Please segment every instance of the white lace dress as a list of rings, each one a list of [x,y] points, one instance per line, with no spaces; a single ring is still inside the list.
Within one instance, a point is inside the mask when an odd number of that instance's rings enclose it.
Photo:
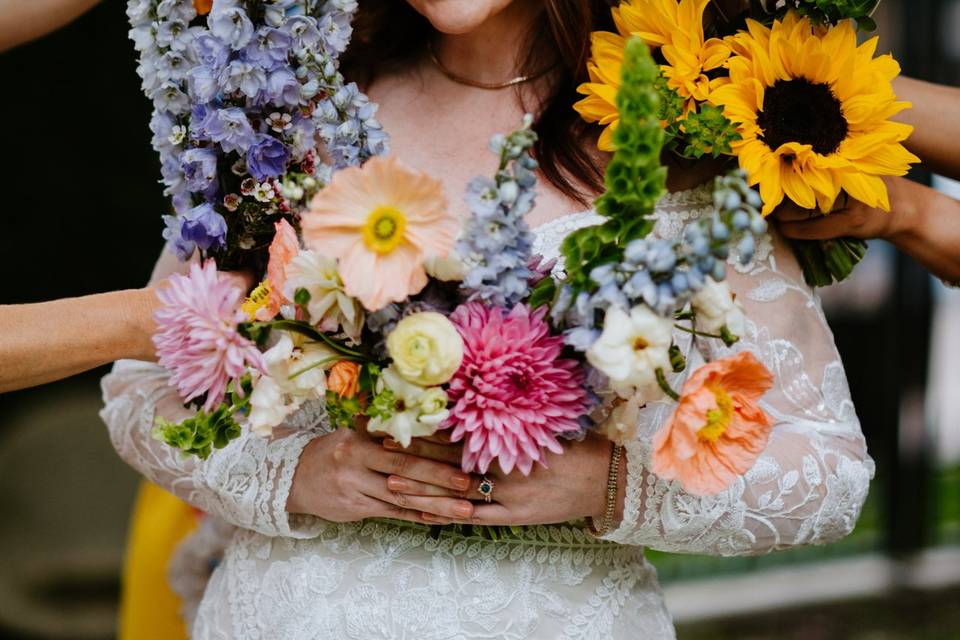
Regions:
[[[577,525],[537,526],[499,543],[445,532],[435,540],[423,526],[379,521],[336,524],[309,517],[289,517],[283,508],[303,445],[324,431],[323,415],[299,415],[296,428],[270,443],[246,434],[206,460],[186,459],[149,437],[155,414],[178,420],[186,415],[157,365],[121,361],[103,381],[105,407],[102,414],[118,453],[143,474],[199,508],[231,524],[223,560],[211,577],[193,625],[194,639],[401,639],[436,640],[558,638],[637,640],[675,637],[654,570],[644,559],[644,546],[671,552],[723,555],[759,554],[798,545],[829,543],[851,532],[866,497],[873,471],[834,343],[816,296],[803,284],[795,260],[778,239],[767,238],[749,267],[731,271],[731,282],[750,318],[748,334],[733,350],[752,350],[776,375],[776,386],[763,403],[777,423],[769,448],[752,469],[721,494],[701,499],[649,472],[650,438],[672,411],[667,402],[645,408],[637,440],[627,445],[628,472],[624,520],[605,542],[592,539]],[[676,238],[686,223],[710,211],[710,191],[701,189],[671,195],[658,211],[657,236]],[[557,220],[537,229],[537,251],[549,258],[557,256],[560,240],[572,230],[600,220],[587,211]],[[714,348],[713,359],[727,350],[694,344],[678,334],[694,366],[701,361],[697,348]]]

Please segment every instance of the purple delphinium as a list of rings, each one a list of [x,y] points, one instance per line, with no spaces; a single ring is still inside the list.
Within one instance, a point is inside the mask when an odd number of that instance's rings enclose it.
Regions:
[[[270,27],[261,27],[256,33],[253,39],[245,48],[243,52],[244,57],[247,61],[256,65],[267,71],[283,66],[287,61],[292,43],[292,39],[290,35],[282,30]]]
[[[285,172],[290,153],[284,144],[272,136],[258,133],[256,141],[249,149],[246,156],[248,172],[260,181],[281,176]]]
[[[287,68],[282,67],[270,72],[262,98],[266,102],[278,106],[297,107],[301,101],[301,85],[291,70]]]
[[[250,63],[239,60],[233,60],[221,72],[218,79],[220,88],[223,93],[228,94],[239,92],[248,98],[255,98],[266,85],[266,75],[263,69]]]
[[[187,84],[189,96],[196,102],[205,103],[211,102],[218,95],[219,89],[219,83],[218,79],[219,75],[215,69],[206,65],[199,65],[190,69],[187,75]]]
[[[215,70],[219,70],[228,63],[230,52],[228,47],[210,32],[202,32],[195,36],[191,44],[191,48],[194,56],[198,62]]]
[[[225,246],[227,228],[225,219],[208,203],[203,203],[192,208],[182,215],[180,233],[183,240],[194,243],[200,249],[206,251],[212,248],[220,248]]]
[[[187,187],[194,192],[206,192],[216,183],[217,173],[217,155],[215,151],[209,148],[190,148],[180,156],[181,167]]]
[[[201,128],[205,135],[211,140],[221,145],[224,152],[228,153],[233,152],[244,153],[255,140],[255,133],[243,109],[236,107],[213,110],[205,118]]]
[[[245,47],[251,40],[254,34],[254,27],[243,8],[228,2],[216,2],[208,18],[208,25],[212,33],[221,41],[236,51]]]

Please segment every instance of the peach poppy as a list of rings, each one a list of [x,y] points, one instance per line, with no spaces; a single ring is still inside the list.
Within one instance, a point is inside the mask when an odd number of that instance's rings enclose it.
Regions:
[[[737,477],[747,472],[766,447],[774,422],[758,405],[758,400],[773,386],[773,375],[750,352],[742,352],[733,356],[707,364],[696,371],[686,382],[677,407],[667,426],[660,430],[654,438],[653,473],[665,479],[679,481],[686,491],[699,495],[716,494],[731,485]]]
[[[288,302],[283,293],[287,277],[287,267],[300,250],[299,241],[295,230],[284,218],[275,224],[275,236],[269,248],[269,258],[266,277],[254,290],[241,307],[251,320],[267,321],[273,319],[279,312],[282,305]]]
[[[457,216],[449,211],[441,183],[391,158],[374,157],[361,167],[349,167],[336,172],[329,185],[318,193],[302,216],[302,230],[305,243],[309,248],[339,261],[338,269],[347,295],[358,299],[366,309],[374,312],[392,302],[398,302],[422,290],[428,279],[423,263],[431,257],[445,257],[452,250],[460,225]]]

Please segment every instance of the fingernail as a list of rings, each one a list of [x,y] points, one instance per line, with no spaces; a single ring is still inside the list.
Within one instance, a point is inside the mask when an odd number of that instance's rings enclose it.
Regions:
[[[402,448],[399,442],[388,438],[383,441],[383,446],[388,449],[398,449]]]
[[[469,505],[458,505],[453,510],[455,515],[461,518],[466,518],[471,516],[473,512],[473,507]]]
[[[408,487],[407,483],[403,480],[399,478],[393,477],[389,477],[387,483],[389,489],[393,491],[405,491]]]
[[[468,476],[460,475],[454,475],[452,479],[451,483],[456,489],[465,490],[469,488],[470,484],[470,479]]]

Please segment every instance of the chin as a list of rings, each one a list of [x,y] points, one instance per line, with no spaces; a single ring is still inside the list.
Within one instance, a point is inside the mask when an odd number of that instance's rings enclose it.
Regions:
[[[412,7],[427,19],[436,30],[444,34],[457,35],[469,33],[514,2],[514,0],[406,0]]]

